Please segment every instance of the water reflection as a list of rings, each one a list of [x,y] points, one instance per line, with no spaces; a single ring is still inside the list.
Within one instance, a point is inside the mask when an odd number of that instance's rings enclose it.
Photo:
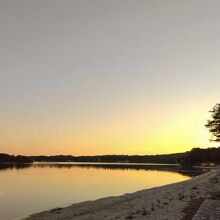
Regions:
[[[8,169],[10,170],[15,169],[19,170],[20,169],[25,169],[29,168],[33,166],[33,164],[27,164],[21,163],[13,164],[7,163],[3,163],[1,164],[0,165],[0,171],[6,170]]]
[[[50,209],[56,207],[62,207],[73,203],[96,199],[104,197],[121,195],[125,193],[129,193],[144,189],[160,186],[189,179],[193,176],[201,173],[197,170],[185,171],[176,165],[130,164],[113,164],[91,163],[35,163],[33,164],[1,164],[0,169],[0,220],[6,220],[19,219],[30,214]]]
[[[181,174],[185,176],[192,177],[199,175],[202,173],[207,172],[210,170],[208,169],[192,168],[187,170],[180,168],[182,167],[178,165],[162,164],[155,164],[125,163],[83,163],[78,162],[74,163],[44,163],[24,164],[20,163],[16,164],[0,164],[0,173],[2,170],[13,169],[17,169],[15,170],[33,168],[39,167],[42,168],[59,168],[70,169],[76,167],[85,168],[90,169],[90,168],[94,169],[125,170],[142,170],[163,171],[167,171]]]

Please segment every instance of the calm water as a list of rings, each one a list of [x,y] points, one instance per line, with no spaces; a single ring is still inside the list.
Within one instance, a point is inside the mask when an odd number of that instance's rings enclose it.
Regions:
[[[78,163],[68,164],[38,164],[22,166],[6,165],[0,167],[0,220],[6,220],[19,219],[33,213],[38,212],[56,207],[60,207],[87,200],[92,200],[103,197],[115,195],[120,195],[129,192],[134,192],[138,190],[159,186],[189,179],[195,172],[181,172],[178,166],[174,165],[166,165],[120,164],[76,164]]]

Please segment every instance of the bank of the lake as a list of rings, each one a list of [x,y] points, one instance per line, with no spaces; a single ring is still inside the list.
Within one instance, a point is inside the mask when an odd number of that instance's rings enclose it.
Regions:
[[[116,219],[142,219],[175,220],[184,219],[185,213],[190,203],[201,201],[206,198],[211,198],[219,195],[220,189],[220,173],[219,169],[214,169],[214,170],[185,181],[164,186],[140,191],[134,193],[126,194],[122,196],[112,197],[79,203],[63,208],[57,208],[30,216],[25,220],[72,220],[100,220],[107,219],[105,220]]]

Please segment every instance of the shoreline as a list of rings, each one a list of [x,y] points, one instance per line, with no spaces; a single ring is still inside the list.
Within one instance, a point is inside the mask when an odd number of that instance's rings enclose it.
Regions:
[[[184,219],[188,205],[196,202],[201,201],[207,198],[212,198],[219,194],[220,190],[220,169],[213,169],[213,170],[195,177],[189,180],[144,190],[139,191],[132,193],[125,194],[121,196],[113,196],[92,201],[88,201],[74,204],[63,208],[55,208],[51,210],[38,213],[36,213],[24,219],[28,220],[82,220],[104,220],[117,219],[121,220],[128,219],[146,219],[171,220]]]

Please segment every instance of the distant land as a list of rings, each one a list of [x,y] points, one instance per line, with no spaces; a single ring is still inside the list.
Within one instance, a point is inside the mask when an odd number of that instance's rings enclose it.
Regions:
[[[115,162],[122,163],[170,163],[175,164],[173,163],[178,163],[179,158],[180,158],[186,154],[184,153],[169,154],[159,155],[146,155],[142,156],[138,155],[108,155],[86,156],[77,156],[67,155],[45,156],[23,156],[19,155],[17,156],[5,154],[1,153],[3,154],[0,154],[0,163],[3,162],[100,162],[117,163]]]
[[[182,153],[165,154],[159,155],[108,155],[86,156],[77,156],[67,155],[45,156],[23,156],[19,155],[17,156],[0,153],[0,163],[22,163],[45,162],[93,162],[124,163],[158,163],[175,164],[179,164],[187,166],[190,165],[195,165],[200,164],[206,162],[212,162],[220,165],[220,147],[218,148],[208,148],[204,149],[198,148],[194,148],[190,151]]]

